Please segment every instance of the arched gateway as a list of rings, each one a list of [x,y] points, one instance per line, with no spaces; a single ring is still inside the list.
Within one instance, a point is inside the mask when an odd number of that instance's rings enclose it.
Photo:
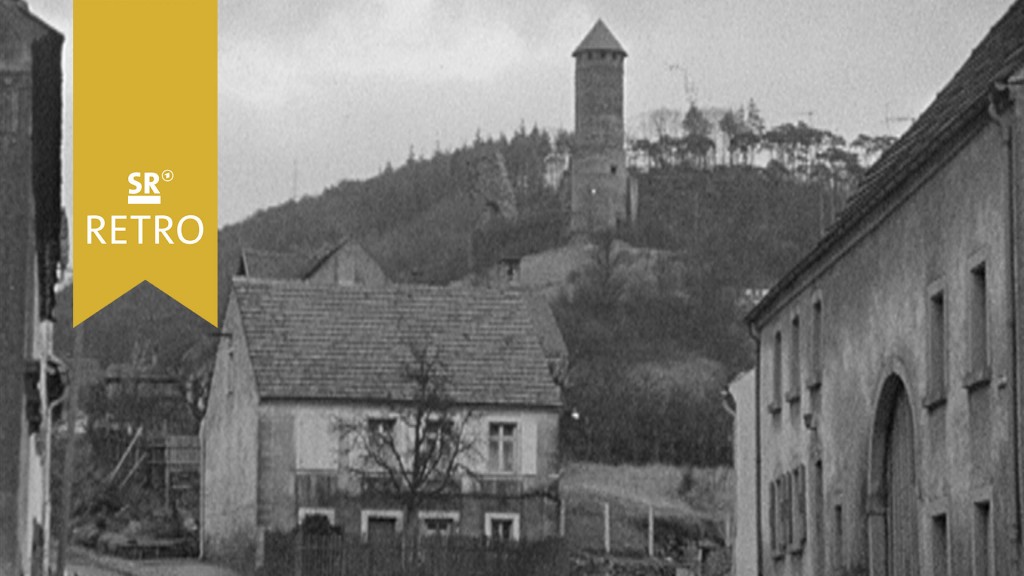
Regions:
[[[918,552],[918,492],[913,417],[910,401],[903,380],[894,374],[886,378],[877,406],[871,442],[871,463],[869,473],[869,539],[872,576],[916,576],[920,574]]]

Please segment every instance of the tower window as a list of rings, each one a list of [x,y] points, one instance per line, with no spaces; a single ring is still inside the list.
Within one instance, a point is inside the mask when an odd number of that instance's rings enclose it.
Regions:
[[[612,175],[618,174],[617,173],[617,166],[613,164],[613,165],[610,166],[610,171]]]

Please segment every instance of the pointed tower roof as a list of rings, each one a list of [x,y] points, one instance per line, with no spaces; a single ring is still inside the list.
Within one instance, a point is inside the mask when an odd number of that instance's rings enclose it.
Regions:
[[[608,51],[623,54],[621,55],[626,56],[626,52],[618,41],[600,18],[572,54],[576,58],[580,53],[588,51]]]

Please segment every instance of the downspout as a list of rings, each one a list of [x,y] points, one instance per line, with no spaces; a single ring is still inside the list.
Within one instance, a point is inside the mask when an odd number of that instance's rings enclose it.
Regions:
[[[763,572],[762,521],[762,511],[761,498],[762,484],[761,417],[761,352],[760,339],[752,324],[748,324],[749,335],[754,342],[756,350],[756,356],[754,374],[754,385],[755,447],[755,481],[756,485],[755,496],[756,526],[756,544],[757,574],[760,576]]]
[[[1017,545],[1016,563],[1020,561],[1021,513],[1021,501],[1022,497],[1020,428],[1021,419],[1017,376],[1019,355],[1018,351],[1019,341],[1017,317],[1019,310],[1016,300],[1020,294],[1017,276],[1018,257],[1016,246],[1019,229],[1016,212],[1016,187],[1015,178],[1016,172],[1014,152],[1014,123],[1012,117],[1008,120],[1001,117],[998,110],[996,93],[991,93],[988,109],[989,116],[999,126],[1002,140],[1007,152],[1007,180],[1005,203],[1006,253],[1006,280],[1009,293],[1008,303],[1009,311],[1006,322],[1010,338],[1008,370],[1007,380],[1010,385],[1013,459],[1014,507],[1011,524],[1011,538]],[[995,87],[998,92],[1005,92],[1009,86],[998,83]],[[1011,105],[1018,106],[1017,100],[1011,90]],[[1016,92],[1020,92],[1020,85],[1018,81],[1017,88]]]
[[[1015,464],[1016,500],[1016,513],[1014,521],[1014,529],[1020,551],[1022,544],[1021,522],[1024,515],[1024,481],[1021,476],[1024,465],[1024,448],[1021,444],[1022,440],[1020,426],[1024,418],[1020,388],[1017,379],[1020,372],[1017,365],[1021,356],[1021,340],[1017,315],[1021,313],[1017,300],[1022,296],[1017,269],[1019,255],[1017,251],[1021,231],[1015,204],[1017,196],[1021,193],[1019,181],[1024,164],[1019,156],[1023,150],[1020,144],[1024,130],[1024,67],[1012,75],[1008,81],[1009,94],[1014,108],[1013,120],[1006,143],[1008,151],[1008,170],[1010,181],[1008,186],[1009,206],[1015,210],[1010,219],[1014,224],[1010,236],[1010,254],[1013,258],[1012,267],[1013,280],[1011,298],[1014,344],[1012,351],[1013,386],[1011,390],[1014,406],[1013,439],[1016,452]],[[1020,560],[1018,554],[1018,570]]]

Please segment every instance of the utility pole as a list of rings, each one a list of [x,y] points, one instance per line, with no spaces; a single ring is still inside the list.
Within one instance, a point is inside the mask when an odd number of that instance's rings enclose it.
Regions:
[[[78,392],[84,383],[83,346],[85,327],[81,324],[74,329],[73,360],[71,379],[66,395],[68,402],[65,413],[67,436],[64,457],[64,463],[62,483],[62,511],[60,531],[60,538],[57,562],[57,575],[64,576],[67,558],[67,552],[70,542],[71,505],[74,469],[75,441],[77,422],[77,414]]]

